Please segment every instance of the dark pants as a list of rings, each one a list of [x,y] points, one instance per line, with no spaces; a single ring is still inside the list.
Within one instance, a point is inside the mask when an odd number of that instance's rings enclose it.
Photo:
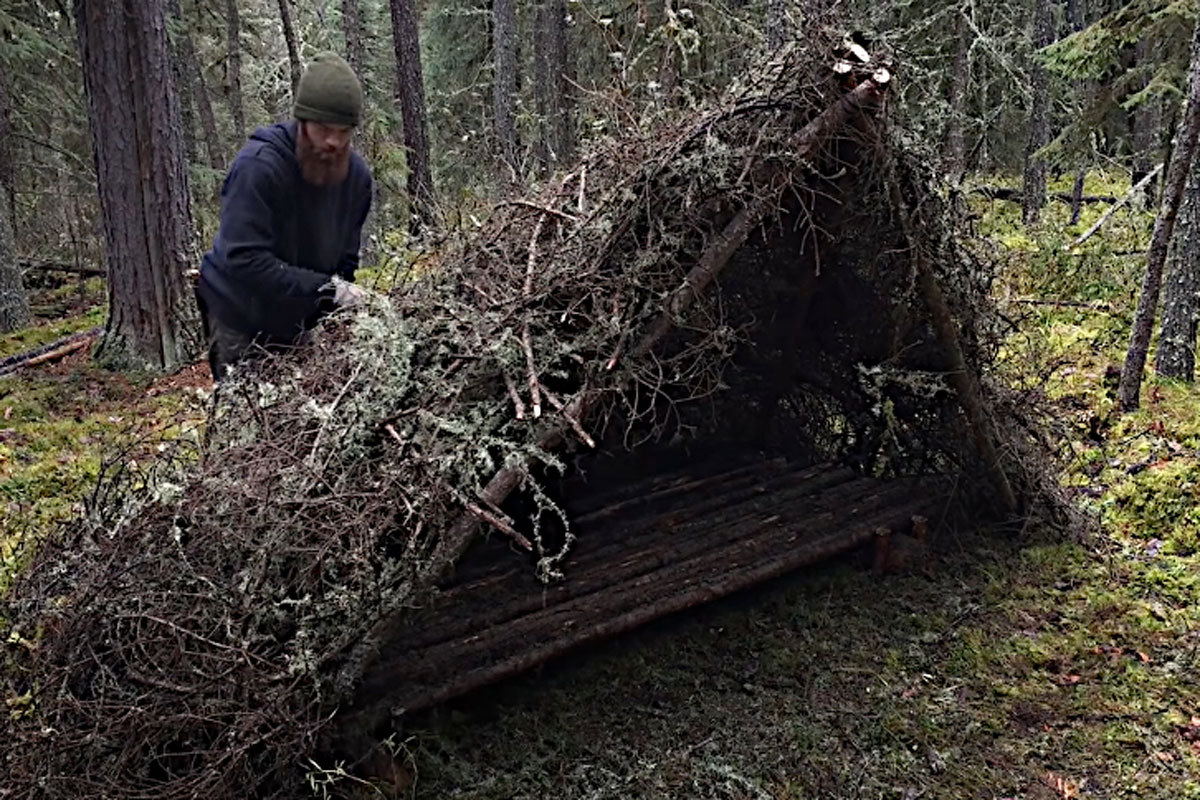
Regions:
[[[199,291],[196,291],[196,299],[199,308],[204,337],[208,345],[208,360],[213,380],[219,382],[226,376],[229,366],[243,360],[256,349],[254,336],[230,325],[220,318],[211,313]]]

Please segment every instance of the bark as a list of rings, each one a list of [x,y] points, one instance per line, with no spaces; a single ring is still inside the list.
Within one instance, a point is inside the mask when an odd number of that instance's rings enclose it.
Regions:
[[[9,195],[7,184],[0,183],[0,333],[7,333],[28,326],[33,320],[17,259],[10,220]]]
[[[1141,383],[1160,292],[1163,268],[1200,130],[1200,18],[1194,30],[1191,48],[1188,91],[1185,111],[1180,121],[1165,180],[1160,211],[1156,220],[1147,259],[1147,264],[1127,353],[1118,388],[1118,402],[1121,410],[1128,411],[1138,408]]]
[[[678,72],[676,64],[676,53],[675,38],[672,34],[673,26],[677,24],[672,4],[675,0],[662,0],[661,29],[663,45],[658,74],[658,79],[664,99],[669,103],[673,102],[678,86]]]
[[[1132,182],[1137,183],[1146,175],[1156,162],[1155,144],[1159,128],[1155,105],[1145,100],[1132,111],[1133,145]],[[1136,49],[1135,64],[1143,67],[1153,62],[1152,43],[1144,39],[1139,41]],[[1151,206],[1155,193],[1154,181],[1150,181],[1139,199],[1140,208],[1146,209]],[[1146,77],[1136,89],[1144,89],[1150,81]]]
[[[225,150],[219,133],[208,87],[195,55],[191,38],[189,33],[185,38],[187,54],[187,75],[192,87],[191,92],[200,120],[209,166],[216,171],[223,171],[225,166]]]
[[[1190,381],[1194,379],[1197,315],[1200,310],[1200,164],[1194,162],[1180,211],[1179,225],[1170,249],[1170,267],[1164,288],[1163,319],[1156,360],[1157,375]]]
[[[788,0],[768,0],[767,9],[767,17],[765,25],[768,51],[773,54],[783,47],[789,36],[789,21],[787,15]]]
[[[945,138],[945,159],[947,173],[958,181],[964,173],[966,154],[965,148],[964,125],[966,110],[967,85],[969,80],[968,67],[969,46],[968,29],[965,17],[966,9],[955,9],[954,14],[954,22],[952,36],[953,55],[951,73],[949,77],[948,97],[949,113]]]
[[[12,147],[12,128],[10,112],[10,101],[4,76],[0,73],[0,333],[7,333],[27,326],[33,320],[23,282],[21,270],[16,257],[16,249],[13,230],[12,185],[14,170]]]
[[[195,128],[195,104],[192,95],[192,88],[187,75],[183,41],[187,37],[186,24],[183,19],[180,0],[168,0],[167,9],[169,24],[173,73],[179,93],[181,120],[181,132],[184,140],[186,161],[190,164],[198,159],[198,153]]]
[[[1081,165],[1077,168],[1071,194],[1071,213],[1070,224],[1075,226],[1079,222],[1084,201],[1084,190],[1086,174],[1086,167]]]
[[[1047,172],[1046,160],[1038,154],[1049,142],[1049,121],[1050,87],[1048,71],[1042,63],[1039,55],[1035,54],[1031,70],[1031,100],[1025,161],[1023,217],[1026,224],[1035,224],[1045,203]],[[1053,29],[1051,0],[1036,0],[1034,20],[1034,44],[1039,50],[1053,42]]]
[[[363,71],[366,61],[362,38],[362,25],[359,4],[358,0],[341,0],[342,25],[343,33],[346,43],[346,52],[348,62],[362,81],[365,77]]]
[[[108,273],[109,315],[97,355],[113,365],[165,371],[186,364],[199,345],[196,311],[184,273],[190,267],[188,186],[180,136],[178,97],[168,51],[163,0],[121,0],[114,11],[114,0],[76,0],[75,12],[105,238],[105,259]]]
[[[397,99],[402,114],[408,171],[407,185],[410,205],[410,229],[417,232],[434,225],[434,198],[431,174],[428,129],[416,12],[413,0],[390,0],[390,9],[397,68]]]
[[[506,195],[512,187],[520,183],[516,129],[516,82],[517,60],[516,33],[516,14],[514,0],[493,0],[493,47],[494,57],[493,102],[494,123],[497,146],[497,167],[499,175],[498,184]]]
[[[234,140],[240,140],[245,134],[245,123],[243,99],[241,83],[241,62],[240,21],[237,0],[226,0],[227,46],[227,89],[234,128]]]
[[[1077,224],[1080,218],[1083,204],[1082,200],[1085,183],[1087,168],[1082,162],[1077,167],[1071,195],[1071,225]],[[1067,0],[1066,7],[1067,22],[1071,33],[1079,32],[1083,28],[1085,23],[1083,5],[1081,0]]]
[[[294,93],[299,82],[302,69],[299,52],[298,42],[289,6],[289,0],[278,0],[278,5],[281,22],[288,53],[292,93]]]
[[[572,97],[568,87],[572,69],[568,56],[565,0],[541,0],[537,12],[535,59],[535,98],[541,125],[541,133],[538,151],[539,159],[547,169],[569,163],[574,149]]]
[[[197,59],[193,39],[182,14],[180,0],[171,0],[167,10],[176,23],[175,55],[178,68],[175,72],[182,108],[189,98],[199,119],[209,166],[216,171],[224,170],[224,154],[207,85]],[[195,124],[184,119],[185,136]],[[196,155],[189,151],[189,159]]]

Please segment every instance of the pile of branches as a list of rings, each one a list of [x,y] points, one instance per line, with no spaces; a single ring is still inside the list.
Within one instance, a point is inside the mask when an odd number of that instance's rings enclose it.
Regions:
[[[693,279],[763,226],[743,213],[756,208],[770,226],[775,208],[813,197],[807,183],[832,150],[803,138],[832,109],[841,109],[840,137],[874,158],[879,230],[863,234],[896,242],[880,165],[932,220],[927,246],[964,330],[968,360],[978,368],[988,359],[985,271],[953,248],[935,197],[911,195],[926,179],[914,161],[897,156],[870,114],[843,100],[855,89],[833,70],[832,42],[790,51],[713,107],[662,128],[596,147],[578,169],[554,179],[535,200],[511,200],[472,238],[442,250],[437,262],[365,310],[329,320],[301,352],[260,360],[220,388],[203,441],[178,443],[153,464],[112,463],[84,517],[42,546],[0,609],[3,650],[3,797],[196,798],[295,797],[329,744],[324,734],[394,624],[457,560],[481,528],[509,537],[547,581],[555,579],[572,540],[570,523],[543,477],[566,468],[563,451],[593,448],[613,419],[640,438],[678,433],[681,406],[720,393],[745,329],[729,320],[722,292],[703,293]],[[942,384],[931,390],[939,421],[926,432],[966,469],[977,456],[947,435],[944,424],[962,425]],[[510,516],[502,501],[516,487],[530,500],[525,518]],[[892,277],[897,292],[911,291],[911,274]],[[929,340],[929,323],[910,325]]]

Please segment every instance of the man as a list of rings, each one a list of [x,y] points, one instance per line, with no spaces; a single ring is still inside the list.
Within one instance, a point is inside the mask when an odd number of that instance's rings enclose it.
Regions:
[[[296,90],[292,121],[257,129],[232,163],[222,190],[219,229],[211,250],[203,258],[196,292],[209,344],[209,360],[214,380],[222,380],[229,366],[256,350],[285,348],[295,344],[323,313],[362,302],[367,293],[352,283],[358,265],[361,230],[371,202],[372,178],[364,160],[350,149],[351,134],[363,115],[363,91],[349,64],[333,53],[319,55],[304,72]]]

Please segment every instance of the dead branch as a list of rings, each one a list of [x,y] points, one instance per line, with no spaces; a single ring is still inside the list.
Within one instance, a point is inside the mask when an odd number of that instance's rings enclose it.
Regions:
[[[27,366],[35,366],[56,360],[79,350],[91,343],[102,331],[102,327],[95,327],[88,330],[76,333],[22,353],[7,357],[0,361],[0,376],[7,375]]]
[[[1093,236],[1118,210],[1126,205],[1162,171],[1164,164],[1160,163],[1137,183],[1129,191],[1124,197],[1104,213],[1091,227],[1072,242],[1066,249],[1080,246]]]

